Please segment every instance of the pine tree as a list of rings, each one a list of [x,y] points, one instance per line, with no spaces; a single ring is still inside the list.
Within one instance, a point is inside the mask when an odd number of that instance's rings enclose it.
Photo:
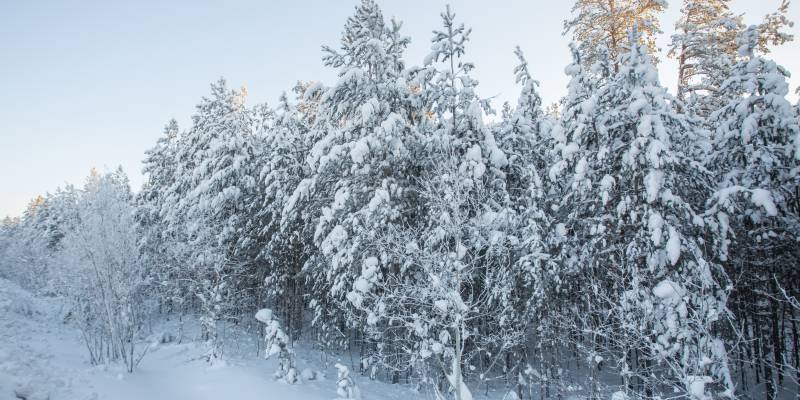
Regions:
[[[770,46],[778,46],[794,40],[794,36],[783,29],[794,27],[794,22],[787,17],[790,1],[788,0],[782,0],[777,10],[765,16],[763,21],[758,26],[758,30],[759,34],[757,46],[757,50],[763,54],[768,54],[771,50]]]
[[[401,371],[416,370],[439,372],[447,378],[449,389],[459,399],[471,399],[471,392],[464,380],[470,372],[462,368],[467,362],[490,369],[519,347],[525,320],[519,316],[513,296],[516,270],[512,268],[519,244],[516,215],[506,188],[510,168],[508,159],[496,141],[493,130],[484,124],[483,117],[487,104],[475,94],[476,81],[469,75],[474,66],[462,60],[470,30],[457,22],[449,7],[442,13],[443,29],[435,31],[430,54],[425,60],[426,67],[414,72],[426,116],[419,125],[424,133],[424,157],[412,189],[419,206],[417,219],[393,225],[376,236],[371,257],[362,262],[360,275],[347,296],[352,305],[365,313],[369,334],[378,340],[375,358]],[[539,112],[536,104],[529,104],[528,112]]]
[[[57,188],[54,192],[38,196],[29,203],[22,216],[19,224],[14,231],[14,238],[7,249],[9,260],[6,270],[7,276],[17,282],[22,286],[36,292],[59,292],[62,288],[52,268],[60,266],[57,255],[63,248],[63,241],[66,234],[75,225],[74,209],[78,199],[78,191],[73,185],[68,185],[63,188]]]
[[[794,266],[800,255],[797,250],[796,239],[800,231],[798,199],[799,186],[798,163],[800,159],[800,129],[789,102],[785,98],[788,92],[787,71],[777,64],[758,55],[758,27],[750,26],[738,39],[741,58],[720,90],[732,101],[711,116],[714,127],[713,152],[709,165],[716,174],[717,190],[712,197],[710,212],[721,237],[719,244],[720,259],[724,262],[730,276],[736,276],[738,281],[731,299],[732,309],[742,321],[752,321],[748,343],[760,343],[752,349],[758,356],[753,362],[764,372],[766,398],[775,399],[783,380],[784,351],[779,326],[779,314],[788,309],[777,287],[777,282],[784,282],[794,293],[798,279]],[[746,345],[740,345],[736,351],[752,354]],[[763,294],[767,294],[769,301],[761,301]]]
[[[596,150],[600,144],[594,122],[595,116],[604,110],[599,110],[595,93],[602,84],[609,79],[611,72],[608,68],[608,53],[600,49],[598,61],[590,67],[599,73],[593,74],[585,66],[578,45],[571,43],[570,48],[573,60],[571,64],[564,69],[570,78],[567,88],[569,94],[562,100],[563,108],[559,122],[551,132],[552,143],[548,176],[551,184],[555,189],[557,198],[565,189],[565,185],[572,185],[570,179],[564,180],[561,175],[569,168],[575,168],[580,162],[584,166],[577,170],[585,174],[585,161],[581,162],[582,152],[586,150]]]
[[[601,48],[596,62],[589,67],[584,67],[578,45],[572,43],[570,47],[573,60],[564,70],[570,78],[567,88],[567,95],[561,101],[563,109],[560,119],[551,132],[549,163],[547,167],[547,223],[533,222],[545,240],[545,252],[550,259],[533,266],[529,285],[533,288],[530,302],[536,309],[536,368],[540,375],[530,375],[528,379],[539,384],[544,391],[560,393],[563,389],[562,360],[567,357],[566,348],[581,349],[578,361],[587,360],[590,379],[589,394],[591,398],[597,398],[599,391],[597,376],[602,358],[599,347],[600,336],[606,320],[607,307],[597,300],[604,289],[605,275],[592,268],[576,268],[580,262],[578,258],[588,256],[578,250],[583,243],[582,232],[568,235],[567,227],[571,217],[582,205],[573,202],[576,193],[582,193],[595,182],[601,180],[589,166],[590,156],[599,152],[603,146],[596,121],[608,105],[598,103],[597,93],[610,80],[612,73],[608,52]],[[578,296],[566,286],[566,282],[576,283],[578,287],[586,288],[583,295]],[[572,338],[585,336],[587,340],[575,342]],[[581,310],[570,315],[564,310]]]
[[[176,178],[174,161],[179,141],[179,129],[177,121],[172,118],[165,127],[163,136],[159,138],[154,147],[146,151],[143,163],[143,172],[146,176],[146,181],[135,199],[138,207],[136,218],[140,236],[139,247],[144,263],[149,266],[149,272],[155,281],[155,287],[159,290],[161,299],[171,308],[183,302],[185,288],[180,282],[178,255],[173,252],[174,240],[167,233],[167,227],[160,212],[165,205],[165,195],[170,186],[174,184]]]
[[[298,99],[298,104],[291,104],[285,92],[281,97],[277,108],[274,112],[272,123],[264,127],[265,142],[259,181],[263,192],[258,200],[251,203],[254,215],[251,221],[262,240],[254,243],[257,247],[255,256],[266,264],[265,285],[268,299],[285,322],[285,331],[294,339],[301,334],[306,300],[305,279],[302,269],[315,250],[313,239],[313,226],[304,222],[302,209],[293,204],[297,199],[290,200],[299,183],[312,173],[305,160],[313,143],[309,128],[314,124],[314,116],[303,109],[305,85],[298,84],[295,89]],[[292,211],[284,214],[284,207]]]
[[[509,221],[514,224],[508,228],[519,242],[514,244],[509,265],[501,268],[509,268],[510,281],[515,294],[508,299],[512,308],[503,316],[513,325],[523,327],[531,326],[538,331],[543,325],[531,321],[542,321],[541,317],[545,311],[544,305],[546,301],[543,291],[546,271],[554,266],[547,252],[546,230],[551,220],[548,207],[553,200],[552,184],[546,178],[552,159],[553,141],[551,135],[554,123],[541,109],[541,98],[537,90],[538,82],[533,79],[528,69],[528,63],[518,46],[515,52],[520,62],[514,70],[517,82],[522,86],[517,106],[512,110],[504,113],[503,121],[496,126],[498,146],[508,159],[508,166],[503,169],[506,175],[506,189],[513,214]],[[528,346],[520,346],[511,352],[505,361],[505,370],[518,372],[524,370],[529,360]],[[517,391],[521,393],[522,388],[518,386]]]
[[[720,108],[729,100],[722,97],[720,87],[727,77],[732,66],[738,59],[736,38],[745,28],[740,15],[736,15],[729,9],[729,0],[684,0],[681,17],[676,24],[677,33],[672,36],[669,55],[678,59],[678,98],[687,101],[691,111],[703,117]],[[786,16],[789,2],[783,1],[777,11],[766,16],[764,20],[759,26],[760,35],[758,42],[759,52],[768,53],[771,46],[777,46],[792,40],[792,35],[782,31],[787,27],[794,25]]]
[[[345,24],[339,51],[324,46],[326,66],[338,68],[340,80],[334,86],[321,90],[312,136],[319,138],[314,144],[307,159],[312,175],[300,181],[283,214],[297,213],[294,208],[301,205],[312,216],[313,240],[319,251],[307,265],[313,287],[312,306],[315,311],[315,322],[328,337],[343,323],[356,327],[363,316],[349,315],[356,318],[346,318],[351,307],[346,296],[359,272],[359,266],[368,255],[367,247],[378,232],[390,225],[403,223],[413,218],[413,199],[407,190],[414,159],[412,155],[417,134],[409,117],[414,114],[412,105],[407,100],[411,94],[411,87],[403,78],[404,63],[402,56],[409,39],[400,34],[400,24],[394,21],[387,24],[377,4],[371,0],[363,0]],[[314,95],[309,89],[306,95]]]
[[[624,53],[624,49],[629,45],[626,41],[628,38],[627,34],[633,26],[637,25],[642,33],[639,38],[641,44],[646,46],[655,59],[656,47],[656,37],[661,31],[658,15],[667,8],[667,2],[663,0],[576,0],[572,10],[572,19],[564,21],[564,33],[572,32],[573,39],[580,44],[584,66],[588,68],[595,63],[598,57],[597,49],[604,48],[609,51],[611,63],[615,72],[619,69],[618,57]]]
[[[517,106],[505,115],[502,122],[497,125],[495,136],[500,150],[505,154],[508,161],[507,172],[507,190],[517,212],[523,211],[530,196],[537,194],[527,192],[532,189],[538,189],[540,196],[543,189],[543,183],[540,173],[546,169],[548,162],[546,158],[551,122],[545,115],[541,107],[542,101],[537,89],[539,82],[533,79],[528,69],[528,63],[519,47],[514,51],[520,62],[514,71],[517,83],[522,86]]]
[[[379,362],[388,364],[394,369],[407,372],[412,369],[431,376],[422,375],[427,380],[441,375],[447,379],[447,390],[458,400],[473,399],[465,378],[470,373],[464,365],[484,366],[480,360],[488,360],[488,365],[500,364],[509,352],[520,344],[523,320],[513,318],[515,309],[509,298],[513,292],[512,269],[489,266],[493,258],[508,265],[508,255],[504,247],[505,221],[499,216],[493,221],[486,215],[475,215],[474,210],[483,201],[488,201],[488,191],[473,186],[471,179],[465,179],[455,159],[443,159],[436,169],[429,170],[420,180],[419,194],[429,213],[428,223],[418,226],[394,226],[377,236],[375,246],[377,256],[364,260],[360,275],[347,297],[355,307],[365,311],[369,334],[382,339],[375,354]],[[394,265],[403,273],[382,272],[378,265]],[[480,243],[493,234],[495,243]],[[487,223],[478,226],[475,221],[481,219]],[[491,369],[480,371],[489,374]]]
[[[736,53],[735,37],[742,28],[741,17],[733,14],[728,7],[729,0],[684,0],[681,17],[676,24],[677,33],[672,36],[669,55],[678,59],[678,83],[677,98],[685,100],[691,99],[694,104],[690,105],[694,112],[707,116],[710,112],[719,108],[722,104],[714,104],[720,100],[717,93],[735,59]]]
[[[793,170],[800,155],[797,120],[792,117],[793,112],[791,104],[785,98],[788,93],[787,72],[783,67],[756,54],[758,31],[757,27],[752,26],[739,37],[740,52],[745,58],[734,66],[730,77],[725,82],[723,89],[733,100],[711,116],[715,126],[713,164],[717,168],[720,190],[715,196],[721,207],[725,208],[732,196],[739,192],[750,193],[754,208],[749,218],[755,223],[775,214],[780,210],[792,210],[792,195],[797,177]],[[727,249],[722,247],[723,257]]]
[[[256,313],[255,318],[260,322],[265,323],[265,360],[278,354],[279,363],[279,367],[274,376],[275,379],[280,379],[289,384],[293,384],[297,382],[298,378],[296,369],[294,365],[294,352],[291,346],[291,341],[289,337],[282,328],[280,322],[275,318],[271,309],[261,309]]]
[[[674,144],[692,128],[673,109],[665,89],[659,85],[656,72],[634,26],[629,39],[632,48],[621,59],[620,71],[605,85],[601,86],[590,105],[601,111],[593,122],[596,127],[596,146],[583,146],[581,159],[573,168],[573,182],[561,205],[562,225],[557,226],[556,235],[577,238],[567,242],[565,270],[568,276],[605,277],[587,282],[595,298],[603,302],[609,311],[610,323],[596,327],[601,337],[612,338],[603,342],[608,356],[617,357],[627,392],[651,396],[661,390],[674,391],[701,398],[718,389],[723,394],[732,390],[724,345],[714,334],[713,326],[722,316],[725,306],[723,274],[703,254],[702,219],[682,196],[702,179],[702,170]]]
[[[236,258],[236,246],[247,221],[244,202],[256,188],[256,175],[253,159],[257,152],[254,148],[251,113],[244,105],[246,91],[233,91],[228,89],[225,81],[221,79],[211,86],[213,94],[198,105],[191,129],[183,137],[177,153],[176,179],[168,191],[167,200],[162,208],[170,233],[182,241],[181,247],[191,276],[194,281],[192,290],[198,297],[204,315],[202,319],[203,333],[210,343],[208,361],[213,362],[222,355],[222,343],[217,331],[217,324],[236,309],[237,296],[243,295],[237,282],[244,279],[245,261]]]
[[[471,30],[455,22],[455,15],[448,6],[446,11],[442,13],[443,29],[434,31],[430,53],[425,58],[424,63],[427,68],[423,76],[423,90],[431,117],[436,117],[441,126],[432,125],[428,129],[437,129],[441,146],[447,146],[460,158],[470,151],[475,152],[472,146],[483,141],[483,113],[491,110],[487,101],[483,101],[476,96],[475,89],[478,83],[469,73],[475,68],[473,63],[462,60]],[[502,154],[493,152],[498,165],[507,163]],[[476,177],[480,178],[486,168],[479,168],[476,172]],[[441,62],[443,69],[435,64]],[[492,145],[497,146],[492,136]]]

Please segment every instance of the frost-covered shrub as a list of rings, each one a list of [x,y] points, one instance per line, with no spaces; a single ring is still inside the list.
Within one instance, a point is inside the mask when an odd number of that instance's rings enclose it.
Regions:
[[[351,377],[349,369],[347,366],[338,363],[334,365],[337,370],[337,389],[338,399],[361,399],[360,391]]]
[[[131,195],[126,176],[119,170],[113,173],[103,174],[93,173],[88,179],[69,216],[74,222],[70,229],[65,231],[62,241],[63,248],[58,253],[63,265],[57,272],[60,291],[72,302],[72,318],[82,333],[93,364],[119,360],[123,361],[128,372],[132,372],[147,350],[136,353],[137,336],[141,329],[145,310],[145,296],[146,278],[139,256]]]
[[[271,309],[260,309],[256,315],[256,319],[265,324],[265,358],[268,359],[273,356],[278,355],[279,367],[273,376],[277,379],[281,379],[290,384],[296,383],[298,379],[297,371],[294,365],[294,353],[292,349],[289,337],[283,330],[279,322],[273,317],[273,313]]]

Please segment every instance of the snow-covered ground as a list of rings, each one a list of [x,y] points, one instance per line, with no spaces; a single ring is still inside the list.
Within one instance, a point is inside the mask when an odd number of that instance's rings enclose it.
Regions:
[[[125,373],[122,366],[91,366],[79,332],[70,325],[63,322],[64,308],[59,299],[35,297],[8,280],[0,278],[0,400],[23,398],[30,400],[44,399],[109,400],[136,400],[271,399],[331,400],[336,398],[336,374],[332,359],[327,369],[307,352],[300,352],[297,362],[300,370],[308,368],[319,375],[318,379],[291,385],[271,379],[276,367],[276,360],[265,360],[257,355],[256,338],[240,338],[238,342],[229,344],[230,350],[224,366],[209,368],[200,357],[204,350],[203,344],[191,341],[154,345],[143,360],[138,370],[132,374]],[[411,392],[408,387],[387,384],[363,378],[357,381],[364,400],[378,399],[427,398],[427,394]],[[165,325],[153,330],[159,332],[175,326]]]

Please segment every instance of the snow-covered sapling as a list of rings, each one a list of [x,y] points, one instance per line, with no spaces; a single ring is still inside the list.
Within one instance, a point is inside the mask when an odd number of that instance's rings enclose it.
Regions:
[[[350,372],[348,367],[339,363],[335,364],[337,370],[337,393],[340,399],[361,399],[360,392],[350,376]]]
[[[268,359],[277,354],[279,362],[279,367],[273,376],[277,379],[281,379],[290,384],[296,383],[298,381],[296,368],[294,366],[294,355],[290,345],[290,341],[288,336],[282,329],[279,322],[273,318],[273,312],[269,309],[261,309],[256,313],[255,318],[266,325],[265,330],[265,346],[266,344],[265,358]]]

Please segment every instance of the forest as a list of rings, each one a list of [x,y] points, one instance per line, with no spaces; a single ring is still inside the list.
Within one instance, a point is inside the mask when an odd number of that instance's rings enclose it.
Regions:
[[[727,0],[684,0],[669,47],[661,55],[655,41],[665,0],[577,0],[564,24],[573,61],[563,69],[570,81],[560,101],[544,105],[529,66],[537,61],[516,47],[518,100],[493,109],[491,100],[480,96],[469,46],[471,29],[456,17],[457,7],[443,9],[425,60],[406,61],[404,52],[410,42],[399,21],[385,18],[376,0],[362,0],[345,22],[337,45],[323,46],[322,64],[338,72],[337,82],[300,81],[273,104],[247,104],[247,90],[218,79],[197,105],[188,127],[169,120],[159,140],[143,155],[144,187],[132,188],[123,170],[92,171],[81,186],[66,185],[32,200],[23,215],[0,223],[0,276],[40,295],[62,298],[70,311],[65,320],[80,331],[91,364],[121,363],[131,374],[148,354],[149,320],[166,316],[199,323],[205,362],[212,366],[227,359],[226,326],[245,326],[260,335],[266,356],[279,360],[275,378],[290,385],[302,379],[295,361],[298,346],[323,354],[351,354],[352,366],[339,365],[338,397],[357,398],[351,376],[432,391],[438,399],[470,400],[501,387],[507,399],[797,399],[800,394],[800,107],[788,101],[790,72],[769,58],[772,47],[792,42],[786,0],[756,25],[746,26]],[[678,88],[666,88],[659,82],[659,56],[678,60]]]

